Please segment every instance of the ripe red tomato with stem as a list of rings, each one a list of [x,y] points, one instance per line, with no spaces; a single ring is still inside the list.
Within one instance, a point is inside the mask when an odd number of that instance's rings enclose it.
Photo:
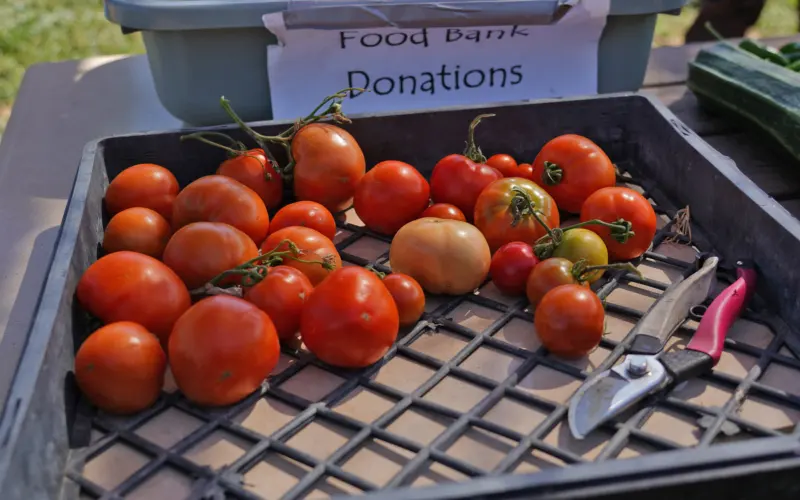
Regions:
[[[125,250],[141,253],[159,259],[161,258],[165,247],[171,236],[171,228],[169,222],[158,213],[150,209],[141,207],[134,207],[123,210],[112,217],[105,229],[103,240],[103,249],[108,253]]]
[[[582,206],[580,219],[582,225],[598,234],[606,244],[611,260],[629,260],[637,258],[646,252],[651,244],[657,228],[657,219],[652,206],[642,195],[631,189],[624,187],[609,187],[597,191],[590,196]],[[626,237],[620,237],[619,232],[615,232],[613,226],[623,220],[630,228]]]
[[[268,314],[272,320],[280,340],[291,340],[299,330],[301,314],[307,300],[314,288],[310,281],[300,270],[284,265],[280,265],[269,269],[264,279],[248,289],[244,296],[245,300],[249,301]]]
[[[289,250],[288,240],[292,242],[298,250],[296,257],[284,259],[282,264],[297,269],[307,276],[312,284],[316,286],[325,279],[335,270],[342,267],[341,257],[332,241],[313,229],[299,226],[295,226],[282,229],[271,234],[261,245],[262,253]]]
[[[160,395],[163,386],[167,360],[158,338],[138,323],[126,321],[109,323],[89,335],[79,348],[75,357],[75,375],[77,384],[85,396],[95,405],[104,411],[114,414],[130,414],[145,410],[154,404]]]
[[[228,224],[247,234],[257,244],[263,241],[269,230],[269,216],[265,204],[256,192],[234,179],[221,175],[209,175],[195,180],[183,189],[175,199],[172,221],[173,230],[177,230],[191,222],[219,222]]]
[[[208,406],[224,406],[238,402],[256,390],[277,365],[280,355],[279,341],[273,322],[267,314],[251,303],[239,298],[227,295],[215,295],[201,300],[191,307],[176,323],[169,341],[169,361],[176,384],[187,398],[196,404]]]
[[[551,195],[562,210],[573,213],[579,213],[583,202],[593,193],[599,189],[616,185],[616,174],[614,165],[602,149],[588,138],[574,134],[566,134],[556,137],[545,144],[533,162],[533,179]]]
[[[604,332],[605,317],[603,304],[596,294],[587,287],[575,284],[566,284],[554,288],[545,294],[536,309],[534,317],[534,325],[538,337],[546,349],[557,356],[570,359],[579,358],[589,353],[599,344]]]
[[[480,194],[474,209],[474,224],[484,235],[493,253],[506,243],[518,241],[532,244],[547,233],[547,227],[557,227],[560,222],[558,208],[549,194],[533,182],[517,177],[499,179],[487,186]]]
[[[189,308],[191,302],[189,292],[179,276],[163,263],[147,255],[128,251],[120,251],[106,255],[90,265],[79,280],[76,291],[77,299],[84,309],[105,323],[111,323],[119,321],[134,321],[159,337],[163,344],[167,341],[175,321]]]
[[[489,273],[493,282],[500,292],[509,295],[521,295],[525,293],[527,279],[539,261],[535,255],[532,246],[523,242],[510,242],[499,248],[494,254],[492,258]]]
[[[319,203],[311,201],[299,201],[287,205],[283,207],[275,214],[270,223],[269,234],[276,232],[281,229],[294,226],[301,226],[310,228],[319,232],[329,239],[334,240],[336,233],[336,223],[333,215],[329,210]]]
[[[289,159],[289,164],[282,168],[284,175],[293,177],[293,188],[297,200],[317,201],[334,213],[344,210],[351,204],[357,184],[364,175],[366,170],[365,158],[359,144],[351,134],[337,125],[318,122],[324,118],[330,118],[339,123],[350,122],[341,112],[341,103],[349,92],[345,90],[327,97],[311,113],[277,136],[267,136],[257,133],[239,118],[225,98],[220,99],[222,106],[235,122],[265,150],[269,144],[278,144],[285,148]]]
[[[179,275],[189,289],[193,290],[203,286],[219,274],[255,258],[259,255],[258,248],[248,235],[230,225],[217,222],[195,222],[180,228],[169,241],[164,252],[163,262]],[[234,284],[230,281],[222,284]]]
[[[378,277],[382,277],[384,284],[389,291],[396,304],[398,310],[400,325],[402,327],[407,327],[415,325],[419,320],[424,312],[425,306],[425,297],[424,292],[420,284],[413,278],[407,275],[400,273],[392,273],[387,276],[380,273]]]
[[[463,154],[452,154],[443,158],[435,165],[430,179],[431,195],[435,203],[446,203],[454,205],[467,217],[471,220],[475,212],[475,205],[479,196],[485,187],[497,180],[502,178],[502,174],[496,169],[485,164],[486,159],[475,143],[474,134],[475,128],[482,119],[493,116],[493,113],[476,117],[469,126],[467,146]]]
[[[400,161],[389,160],[378,163],[364,175],[357,185],[353,202],[356,213],[368,229],[388,236],[396,233],[403,225],[419,217],[428,206],[430,194],[429,184],[422,174],[412,166]]]
[[[301,338],[308,349],[322,361],[330,365],[343,368],[362,368],[373,364],[382,358],[395,341],[399,330],[399,318],[398,309],[389,290],[373,272],[361,267],[345,267],[334,272],[316,288],[306,303],[301,316]]]
[[[459,208],[451,204],[443,203],[436,203],[431,205],[423,211],[419,218],[426,218],[428,217],[446,219],[466,222],[466,218]]]
[[[173,203],[180,189],[178,182],[173,173],[161,166],[154,164],[137,164],[125,169],[111,180],[105,194],[105,205],[108,211],[112,215],[116,214],[127,208],[142,207],[152,209],[168,220],[172,218]]]
[[[616,264],[593,265],[584,259],[573,262],[563,257],[553,257],[540,262],[528,276],[525,285],[525,293],[529,301],[533,306],[537,306],[544,295],[555,287],[566,284],[575,284],[588,287],[592,282],[592,277],[595,272],[610,269],[621,269],[641,276],[640,271],[630,263]]]

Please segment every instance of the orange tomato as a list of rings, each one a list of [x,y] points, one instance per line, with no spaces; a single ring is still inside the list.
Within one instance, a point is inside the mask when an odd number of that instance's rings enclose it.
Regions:
[[[128,251],[120,251],[104,256],[91,265],[81,277],[77,285],[77,298],[82,307],[105,323],[121,321],[135,321],[160,338],[165,343],[175,322],[189,307],[191,303],[188,290],[178,275],[163,263],[147,255]]]
[[[291,143],[292,155],[296,163],[294,169],[294,191],[298,200],[307,200],[319,202],[332,212],[338,212],[350,205],[355,192],[356,185],[365,173],[366,167],[364,155],[359,145],[352,135],[340,127],[325,123],[312,123],[301,128],[294,136]]]
[[[258,256],[258,248],[248,235],[232,226],[217,222],[195,222],[180,228],[169,241],[164,252],[163,260],[184,282],[190,290],[200,287],[221,273],[244,263]],[[238,280],[225,280],[227,285]]]
[[[483,233],[493,253],[507,243],[518,241],[532,245],[541,237],[548,233],[531,213],[523,213],[515,224],[515,208],[524,206],[523,200],[525,196],[530,200],[544,222],[551,228],[558,227],[560,223],[558,208],[550,195],[534,182],[518,177],[500,179],[488,185],[481,193],[475,205],[474,224]],[[524,193],[523,197],[518,192]]]
[[[257,193],[238,181],[229,177],[220,175],[209,175],[196,180],[184,188],[175,199],[172,222],[173,229],[176,230],[190,223],[204,221],[225,223],[235,227],[249,236],[257,244],[263,241],[269,230],[269,217],[266,206]]]
[[[283,228],[294,226],[302,226],[311,228],[319,232],[329,239],[333,240],[336,234],[336,223],[334,217],[331,212],[322,205],[316,202],[310,201],[300,201],[286,205],[279,210],[272,219],[270,224],[269,233],[271,234]]]
[[[230,177],[240,182],[257,193],[264,202],[267,209],[272,210],[280,205],[283,194],[283,179],[266,156],[263,149],[251,149],[239,155],[234,156],[222,162],[217,170],[216,174]]]
[[[297,258],[308,262],[301,262],[288,256],[284,258],[282,264],[299,270],[308,277],[310,281],[315,287],[332,272],[324,268],[319,262],[326,260],[332,264],[335,270],[342,267],[341,257],[332,241],[313,229],[305,227],[295,226],[279,230],[269,236],[261,245],[262,254],[275,250],[280,251],[288,251],[290,246],[282,240],[290,240],[296,245],[299,251]]]
[[[173,203],[180,189],[178,182],[174,175],[164,167],[153,164],[138,164],[121,171],[110,183],[105,194],[105,204],[109,213],[113,215],[127,208],[140,207],[149,208],[157,212],[169,221],[172,216]]]
[[[210,406],[223,406],[238,402],[259,388],[278,363],[280,352],[278,337],[270,317],[254,305],[242,299],[226,295],[217,295],[200,300],[194,305],[176,322],[169,341],[169,359],[175,382],[186,397],[196,404]]]
[[[86,397],[95,405],[104,411],[117,414],[129,414],[147,409],[158,399],[163,385],[167,360],[158,338],[137,323],[123,321],[109,324],[90,334],[77,351],[75,358],[75,375],[77,384]]]
[[[134,207],[123,210],[112,217],[105,230],[103,241],[103,249],[108,253],[125,250],[141,253],[160,259],[165,247],[171,236],[171,230],[169,222],[158,213],[150,209],[141,207]]]

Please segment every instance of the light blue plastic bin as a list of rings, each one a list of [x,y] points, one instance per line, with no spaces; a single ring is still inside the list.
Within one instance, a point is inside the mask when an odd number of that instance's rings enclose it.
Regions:
[[[235,103],[237,112],[247,121],[270,120],[272,116],[266,59],[267,45],[276,43],[276,38],[263,27],[263,14],[290,10],[296,24],[335,29],[376,27],[376,10],[399,27],[480,26],[545,23],[557,18],[567,5],[577,0],[467,0],[471,16],[465,19],[464,12],[454,15],[452,9],[436,9],[434,3],[421,3],[373,0],[367,13],[363,5],[336,5],[343,3],[309,0],[280,1],[262,0],[106,0],[106,17],[123,28],[125,32],[141,31],[159,99],[169,112],[189,125],[203,126],[227,123],[231,121],[219,105],[219,97],[223,95]],[[611,9],[599,46],[598,90],[602,93],[638,90],[643,82],[658,13],[678,13],[688,0],[611,0]]]

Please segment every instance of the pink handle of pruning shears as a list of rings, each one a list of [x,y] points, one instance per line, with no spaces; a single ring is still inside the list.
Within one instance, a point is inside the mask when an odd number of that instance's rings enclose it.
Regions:
[[[732,324],[736,320],[755,291],[756,279],[756,270],[750,267],[737,267],[737,273],[738,279],[719,294],[713,301],[704,314],[693,337],[687,346],[687,349],[703,352],[711,357],[715,366],[720,358],[728,331]]]

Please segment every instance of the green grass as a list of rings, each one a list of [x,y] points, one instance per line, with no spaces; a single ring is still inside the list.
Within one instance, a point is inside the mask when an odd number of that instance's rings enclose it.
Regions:
[[[24,72],[29,65],[41,62],[76,59],[97,55],[144,53],[140,35],[122,35],[118,26],[109,22],[105,19],[101,0],[4,0],[0,6],[0,135],[3,130]],[[767,5],[751,35],[758,37],[782,36],[797,33],[797,0],[768,0]],[[690,5],[678,16],[660,16],[656,29],[654,45],[679,45],[683,43],[683,34],[697,16],[697,6]]]

